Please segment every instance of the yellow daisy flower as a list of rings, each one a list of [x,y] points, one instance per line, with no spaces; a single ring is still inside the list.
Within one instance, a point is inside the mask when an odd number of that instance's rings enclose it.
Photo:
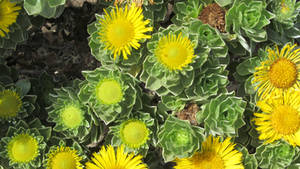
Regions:
[[[92,162],[87,162],[86,164],[86,168],[89,169],[147,169],[147,165],[142,162],[142,156],[140,155],[134,157],[134,153],[132,153],[128,155],[128,153],[124,152],[124,147],[123,145],[117,148],[117,149],[116,153],[114,149],[110,144],[107,148],[107,149],[103,146],[100,151],[99,153],[94,153],[92,158]]]
[[[260,66],[256,68],[256,72],[254,74],[254,79],[251,83],[256,83],[255,89],[258,89],[258,94],[261,98],[265,98],[269,94],[273,92],[280,93],[286,90],[291,88],[296,89],[300,89],[300,49],[294,49],[297,45],[290,46],[290,44],[286,44],[280,52],[279,51],[278,47],[276,47],[276,51],[274,50],[268,49],[268,60],[262,62]]]
[[[104,9],[105,15],[100,21],[100,31],[99,33],[101,41],[105,44],[105,49],[108,49],[112,51],[114,55],[114,59],[122,54],[124,59],[128,59],[127,56],[131,54],[132,47],[136,49],[140,48],[139,40],[152,38],[144,33],[154,30],[152,27],[146,27],[146,25],[150,23],[149,19],[144,21],[144,17],[142,13],[142,9],[133,4],[129,7],[127,4],[125,8],[126,9],[117,7],[109,13]]]
[[[183,37],[181,33],[178,36],[169,34],[170,35],[165,36],[159,40],[157,47],[155,51],[155,55],[160,63],[170,70],[182,70],[182,68],[186,66],[190,63],[191,63],[194,57],[195,57],[194,52],[193,45],[190,40],[186,37]]]
[[[1,37],[5,37],[6,33],[10,32],[9,27],[11,25],[16,22],[17,17],[19,14],[18,10],[22,9],[21,8],[20,6],[16,6],[16,3],[13,3],[8,0],[0,0],[0,35]]]
[[[264,113],[253,113],[256,117],[254,120],[255,124],[258,126],[257,129],[260,134],[259,139],[264,140],[268,143],[271,143],[276,140],[283,139],[291,144],[291,145],[296,146],[296,145],[300,146],[300,91],[290,90],[280,95],[275,95],[257,103],[257,104],[261,109]]]
[[[227,138],[222,142],[219,141],[220,137],[215,138],[211,136],[210,136],[203,142],[202,143],[202,149],[200,152],[196,152],[192,157],[188,158],[177,159],[175,160],[176,164],[175,169],[244,169],[244,167],[242,163],[242,153],[234,149],[235,144],[234,144],[230,142],[230,138]]]
[[[83,167],[81,163],[80,162],[82,158],[79,155],[78,157],[77,151],[72,149],[69,147],[64,147],[60,146],[62,147],[57,147],[57,149],[55,150],[51,150],[49,154],[46,156],[48,156],[47,163],[47,169],[83,169]]]

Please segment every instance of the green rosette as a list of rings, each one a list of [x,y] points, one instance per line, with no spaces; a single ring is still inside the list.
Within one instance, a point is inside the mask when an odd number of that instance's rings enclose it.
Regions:
[[[276,16],[266,9],[267,4],[264,0],[260,1],[254,0],[236,0],[233,5],[226,14],[226,32],[232,33],[236,33],[239,41],[243,47],[249,51],[249,46],[244,37],[248,37],[251,41],[256,42],[263,42],[267,40],[267,33],[265,27],[270,24],[270,20]]]
[[[152,136],[153,136],[152,129],[154,126],[154,120],[150,115],[149,113],[141,112],[133,112],[128,119],[118,120],[117,119],[117,124],[110,127],[110,129],[109,134],[113,135],[111,139],[111,145],[120,146],[123,144],[125,145],[125,150],[130,152],[134,152],[136,154],[140,154],[144,156],[146,156],[149,149],[149,145],[150,145],[153,139]]]
[[[31,87],[31,83],[26,79],[21,79],[14,83],[3,85],[0,81],[0,122],[11,122],[16,120],[17,119],[22,119],[29,116],[35,109],[34,105],[37,97],[34,95],[30,95],[29,92]]]
[[[198,37],[199,41],[198,43],[201,47],[205,48],[209,48],[211,50],[210,54],[214,56],[216,58],[220,59],[220,61],[224,64],[229,64],[226,62],[229,62],[227,54],[228,54],[228,48],[221,35],[220,32],[213,28],[209,25],[207,24],[203,24],[200,20],[192,19],[190,23],[190,29],[192,33],[198,34],[199,38]]]
[[[162,149],[162,154],[165,161],[166,162],[174,160],[176,158],[182,158],[189,157],[194,154],[194,152],[198,150],[200,148],[200,144],[204,139],[204,133],[203,135],[204,130],[201,128],[196,126],[192,126],[188,121],[184,120],[180,120],[175,117],[171,116],[169,116],[166,120],[165,122],[158,133],[158,144]]]
[[[35,169],[40,168],[44,159],[44,155],[46,146],[46,142],[48,141],[51,136],[51,127],[46,127],[42,125],[40,121],[37,118],[32,121],[27,124],[27,123],[21,120],[14,126],[10,126],[5,137],[2,138],[0,142],[0,156],[5,160],[3,164],[4,168],[9,168],[18,169],[22,168],[31,169]]]
[[[198,44],[199,42],[197,33],[191,33],[190,29],[186,26],[179,27],[172,25],[165,29],[163,27],[156,33],[152,35],[152,39],[147,43],[147,47],[150,52],[144,62],[143,66],[144,68],[140,78],[145,84],[145,87],[156,92],[160,96],[168,95],[175,96],[179,96],[180,98],[188,100],[189,98],[185,95],[185,90],[191,88],[195,90],[193,84],[195,84],[194,80],[196,72],[201,68],[206,61],[208,57],[209,49],[201,48]],[[191,54],[185,58],[187,60],[177,63],[173,65],[177,67],[171,69],[171,68],[167,66],[174,66],[170,64],[171,65],[166,66],[165,62],[161,61],[162,56],[157,56],[156,51],[159,50],[165,50],[168,54],[169,55],[174,55],[173,51],[180,50],[183,48],[187,48],[191,51],[195,52],[193,55]],[[189,42],[190,46],[186,47],[186,43],[184,47],[180,48],[167,49],[168,45],[175,42],[166,43],[165,46],[167,46],[165,49],[160,49],[159,43],[168,38],[170,42],[176,38],[179,41],[184,41],[183,39]],[[173,60],[170,56],[168,59]]]
[[[295,38],[296,39],[300,37],[300,25],[299,18],[300,2],[296,2],[296,0],[277,0],[271,1],[269,0],[270,5],[270,10],[275,14],[275,18],[267,29],[269,40],[277,44],[283,45],[289,42],[293,42]]]
[[[288,167],[292,162],[293,160],[299,156],[299,151],[298,147],[293,147],[290,145],[282,141],[277,141],[277,142],[270,144],[263,144],[258,147],[257,147],[256,151],[256,155],[255,155],[257,159],[259,167],[263,169],[280,169]]]
[[[46,18],[56,18],[60,16],[63,12],[65,7],[64,6],[66,2],[66,0],[51,0],[47,1],[43,0],[24,0],[24,8],[26,11],[28,15],[38,15],[42,16]]]
[[[31,25],[31,23],[29,19],[27,14],[22,10],[19,10],[18,13],[19,13],[15,22],[8,27],[9,31],[8,33],[6,32],[4,37],[0,36],[0,59],[3,58],[5,58],[11,55],[14,50],[16,49],[17,45],[23,43],[28,39],[28,35],[27,31],[28,29]],[[18,7],[21,4],[17,4]]]
[[[238,129],[245,125],[243,118],[243,114],[247,103],[238,97],[235,97],[233,92],[226,94],[221,94],[215,98],[210,100],[208,103],[204,104],[201,108],[202,110],[197,113],[196,116],[197,121],[200,125],[204,123],[204,128],[206,132],[214,135],[216,134],[221,135],[232,136],[236,136],[238,132]]]
[[[102,120],[107,124],[113,121],[118,117],[129,117],[130,113],[132,110],[135,104],[139,100],[139,96],[140,88],[136,85],[137,80],[129,74],[125,73],[122,73],[118,70],[114,68],[108,68],[103,66],[100,68],[98,68],[92,71],[83,71],[82,73],[85,78],[87,82],[81,88],[79,94],[79,98],[84,104],[88,104],[92,109],[96,116]]]
[[[99,131],[90,129],[94,128],[100,128],[101,123],[92,113],[89,107],[81,102],[78,97],[77,94],[79,91],[80,80],[74,80],[71,86],[67,87],[63,87],[55,89],[55,93],[50,95],[49,99],[51,102],[51,106],[47,107],[48,113],[48,121],[55,123],[54,131],[59,132],[66,136],[66,138],[73,138],[77,140],[81,143],[86,141],[90,142],[89,138],[93,135],[98,135],[94,132],[98,133]]]
[[[237,148],[239,151],[240,152],[243,154],[243,164],[245,169],[257,169],[258,167],[258,163],[255,157],[255,154],[249,154],[249,153],[246,147],[240,147],[238,146]]]

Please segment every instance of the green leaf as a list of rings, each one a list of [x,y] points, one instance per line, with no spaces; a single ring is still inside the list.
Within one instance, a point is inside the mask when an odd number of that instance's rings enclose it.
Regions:
[[[222,7],[226,6],[232,3],[234,1],[232,0],[215,0],[218,5]]]
[[[24,96],[30,91],[31,85],[30,81],[27,79],[21,79],[23,80],[18,80],[15,85],[16,85],[16,87],[21,96]]]

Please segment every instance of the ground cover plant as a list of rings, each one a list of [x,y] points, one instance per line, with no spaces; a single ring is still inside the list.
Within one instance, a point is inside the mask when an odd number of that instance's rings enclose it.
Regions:
[[[300,14],[300,3],[295,0],[46,0],[0,0],[0,169],[217,169],[300,169]]]

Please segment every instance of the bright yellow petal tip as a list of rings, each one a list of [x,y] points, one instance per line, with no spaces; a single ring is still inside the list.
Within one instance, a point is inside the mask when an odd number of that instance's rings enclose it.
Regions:
[[[130,119],[132,120],[128,120],[122,123],[120,129],[120,135],[122,142],[132,148],[138,148],[144,144],[146,143],[149,138],[149,131],[145,123],[139,120],[135,119]]]
[[[48,157],[47,162],[47,169],[83,169],[83,167],[81,163],[80,164],[81,157],[78,156],[77,151],[70,148],[71,147],[66,147],[60,146],[62,147],[57,147],[57,149],[53,150],[51,150],[47,156]]]
[[[254,76],[254,80],[251,82],[255,84],[255,89],[258,89],[258,95],[262,98],[266,97],[273,92],[277,93],[281,93],[291,88],[294,89],[300,89],[300,49],[294,49],[296,45],[291,46],[288,44],[282,48],[280,52],[276,46],[276,50],[268,49],[268,59],[262,62],[261,61],[261,66],[257,67]]]
[[[291,89],[284,93],[279,95],[275,94],[273,96],[259,102],[258,106],[260,107],[263,112],[253,114],[257,117],[254,118],[255,125],[257,125],[257,130],[260,134],[259,139],[264,140],[268,143],[271,143],[276,140],[283,139],[293,146],[300,145],[300,91],[295,91]]]
[[[20,97],[15,91],[9,90],[4,90],[0,92],[0,118],[12,118],[17,116],[17,114],[20,110],[22,105],[22,101]]]
[[[202,148],[200,152],[196,152],[192,157],[188,158],[177,159],[175,160],[176,164],[175,169],[244,169],[244,167],[242,163],[242,153],[234,149],[235,144],[234,144],[230,142],[230,138],[227,138],[222,142],[219,141],[219,137],[215,138],[215,137],[210,136],[203,142],[202,143]]]
[[[6,34],[10,32],[9,27],[11,25],[16,22],[17,18],[19,14],[18,10],[22,9],[21,8],[20,6],[16,6],[16,3],[13,3],[8,0],[1,0],[0,3],[0,37],[5,37],[6,35]]]
[[[27,163],[35,159],[38,155],[38,141],[32,136],[28,134],[24,133],[23,133],[13,137],[10,141],[7,146],[7,150],[9,158],[12,162],[19,163]]]
[[[142,9],[137,7],[135,4],[130,5],[132,6],[126,5],[124,9],[117,6],[109,13],[104,9],[105,14],[104,18],[100,20],[100,32],[98,33],[100,36],[100,40],[105,44],[105,48],[111,51],[114,55],[114,59],[122,54],[124,59],[128,59],[128,55],[132,55],[131,54],[132,47],[136,49],[140,47],[139,41],[143,39],[148,39],[152,36],[144,33],[151,32],[154,28],[145,26],[151,22],[148,20],[144,20],[144,17],[142,13]]]
[[[92,158],[92,161],[86,163],[86,169],[147,169],[147,165],[142,162],[142,156],[140,155],[134,156],[134,152],[129,154],[125,152],[124,151],[124,147],[123,145],[117,148],[117,151],[115,152],[114,148],[110,145],[106,148],[103,146],[99,152],[100,153],[94,153]]]
[[[181,33],[178,36],[169,34],[169,35],[162,37],[159,41],[157,47],[155,51],[155,55],[160,63],[170,70],[181,70],[190,63],[191,63],[194,57],[195,57],[194,52],[193,45],[190,40],[186,37],[183,37]]]

